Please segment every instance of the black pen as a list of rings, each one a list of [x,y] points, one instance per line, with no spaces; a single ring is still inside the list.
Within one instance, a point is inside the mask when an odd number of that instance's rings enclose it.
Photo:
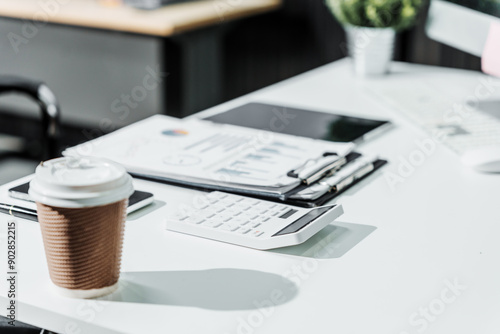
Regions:
[[[8,204],[0,203],[0,213],[4,213],[18,218],[26,219],[38,222],[37,215],[37,211],[32,209],[17,206]]]

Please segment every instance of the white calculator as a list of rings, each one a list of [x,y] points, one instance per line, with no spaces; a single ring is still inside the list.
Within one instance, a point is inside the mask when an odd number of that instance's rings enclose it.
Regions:
[[[343,214],[343,207],[338,204],[312,208],[303,208],[216,191],[206,194],[206,200],[199,208],[174,212],[172,216],[167,218],[166,227],[169,230],[261,250],[270,249],[294,245],[302,243]]]

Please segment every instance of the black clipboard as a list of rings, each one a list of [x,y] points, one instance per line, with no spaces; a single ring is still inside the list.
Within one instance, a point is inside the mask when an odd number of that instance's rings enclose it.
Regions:
[[[181,187],[208,192],[215,191],[220,191],[267,200],[301,207],[311,208],[323,205],[364,180],[368,178],[385,165],[389,161],[381,159],[374,161],[374,168],[371,172],[356,180],[348,186],[337,192],[329,192],[314,200],[304,200],[290,199],[289,197],[307,187],[307,185],[301,185],[282,195],[278,195],[267,193],[258,193],[258,192],[221,186],[209,185],[204,185],[176,180],[173,180],[139,174],[131,173],[134,177]],[[350,162],[362,156],[359,152],[352,152],[346,156],[346,160]]]

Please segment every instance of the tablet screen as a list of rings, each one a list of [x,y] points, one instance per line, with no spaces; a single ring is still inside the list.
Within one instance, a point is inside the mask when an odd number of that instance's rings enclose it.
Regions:
[[[341,142],[351,142],[359,140],[366,134],[381,126],[390,123],[386,121],[353,117],[281,106],[256,103],[249,103],[205,119],[217,123],[228,124],[305,137],[330,141]]]

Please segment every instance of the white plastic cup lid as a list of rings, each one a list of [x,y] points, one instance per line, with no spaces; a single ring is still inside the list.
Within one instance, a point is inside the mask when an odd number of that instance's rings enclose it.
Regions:
[[[30,183],[29,194],[36,202],[51,206],[67,208],[80,208],[98,206],[114,203],[129,197],[134,191],[131,177],[122,166],[110,160],[90,157],[64,157],[43,162],[36,168],[35,177]]]

